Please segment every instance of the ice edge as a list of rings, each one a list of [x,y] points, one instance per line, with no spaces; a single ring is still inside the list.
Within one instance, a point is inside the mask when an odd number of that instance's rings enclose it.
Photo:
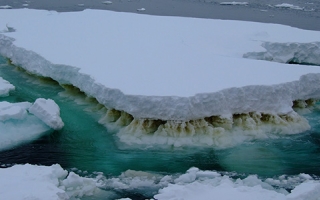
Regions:
[[[237,114],[255,112],[259,113],[283,115],[293,112],[292,105],[295,100],[320,99],[320,89],[318,86],[320,82],[320,74],[309,74],[301,76],[299,80],[270,86],[258,85],[247,86],[238,88],[229,88],[217,92],[198,94],[188,97],[166,96],[154,96],[126,95],[118,89],[108,88],[97,82],[87,74],[80,73],[78,68],[70,66],[55,64],[49,62],[38,54],[16,46],[13,43],[14,39],[8,37],[0,34],[0,53],[11,60],[13,64],[20,66],[29,72],[44,77],[49,77],[57,81],[61,84],[70,84],[78,88],[89,96],[95,97],[99,103],[103,105],[108,109],[113,109],[125,112],[131,115],[136,119],[143,119],[181,121],[187,121],[201,119],[213,116],[230,116],[233,114]]]

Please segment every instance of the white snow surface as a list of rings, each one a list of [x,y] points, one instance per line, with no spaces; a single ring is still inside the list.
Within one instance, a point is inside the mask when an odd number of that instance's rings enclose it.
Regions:
[[[38,98],[30,108],[28,109],[30,113],[36,116],[40,119],[46,124],[50,127],[55,130],[59,130],[63,128],[64,124],[60,116],[60,109],[58,105],[51,99]]]
[[[88,178],[81,177],[72,172],[69,173],[63,169],[58,164],[50,166],[39,166],[27,164],[23,165],[15,165],[9,168],[0,169],[0,193],[2,199],[19,200],[36,199],[57,200],[64,199],[62,200],[80,198],[86,195],[91,196],[99,192],[99,190],[96,185],[96,180]]]
[[[7,81],[5,80],[1,77],[0,78],[0,97],[7,96],[8,96],[10,91],[15,89],[15,87]]]
[[[216,115],[229,115],[233,113],[246,113],[254,111],[258,112],[284,114],[292,111],[292,101],[297,99],[320,98],[318,86],[320,82],[319,67],[288,65],[258,60],[244,59],[243,55],[248,52],[264,52],[263,42],[277,43],[311,43],[320,41],[320,34],[316,31],[308,31],[282,25],[235,21],[142,15],[98,10],[85,10],[81,12],[59,13],[52,11],[25,9],[12,9],[0,11],[0,29],[8,24],[17,31],[0,34],[0,53],[9,58],[16,64],[35,74],[50,77],[60,82],[74,85],[90,96],[94,96],[99,102],[107,107],[127,112],[137,118],[146,118],[168,120],[191,120]]]
[[[235,180],[226,175],[222,175],[209,171],[202,171],[196,168],[192,168],[175,180],[175,184],[170,184],[166,187],[159,190],[159,194],[155,195],[155,199],[162,200],[170,200],[181,199],[185,200],[204,199],[215,199],[228,200],[232,199],[243,200],[251,199],[272,200],[299,200],[303,199],[314,200],[318,199],[319,195],[320,184],[319,181],[309,180],[305,180],[300,184],[298,185],[289,193],[282,188],[277,190],[271,185],[258,179],[256,175],[251,175],[243,179],[237,179]]]

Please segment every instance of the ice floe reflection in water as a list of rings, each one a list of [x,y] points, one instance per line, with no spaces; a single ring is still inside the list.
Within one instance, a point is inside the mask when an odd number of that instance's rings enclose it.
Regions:
[[[0,57],[0,75],[14,85],[16,89],[9,97],[0,97],[0,101],[19,102],[26,101],[33,102],[38,98],[51,98],[60,106],[61,114],[65,127],[61,130],[45,136],[34,142],[0,153],[0,165],[4,166],[15,163],[26,163],[50,165],[56,163],[67,169],[76,168],[89,173],[96,171],[102,172],[109,176],[117,176],[128,169],[166,174],[182,173],[194,166],[204,170],[233,171],[246,174],[257,174],[264,177],[271,177],[284,174],[296,174],[303,173],[319,175],[320,157],[319,151],[320,141],[319,125],[320,115],[320,110],[316,106],[313,111],[304,115],[308,119],[313,129],[302,134],[252,141],[231,148],[218,150],[209,147],[197,148],[186,147],[174,148],[151,148],[141,149],[131,148],[127,149],[118,145],[118,140],[115,134],[107,131],[105,127],[98,123],[100,115],[99,111],[101,107],[93,100],[86,98],[83,94],[72,87],[66,90],[50,79],[42,79],[31,76],[18,68],[8,64],[6,59]]]

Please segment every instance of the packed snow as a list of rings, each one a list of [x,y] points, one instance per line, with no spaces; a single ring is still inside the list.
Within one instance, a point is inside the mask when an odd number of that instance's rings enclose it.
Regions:
[[[300,76],[309,73],[320,73],[320,68],[305,66],[289,65],[243,58],[243,54],[254,51],[259,52],[264,50],[262,44],[266,42],[297,43],[312,43],[320,40],[320,34],[316,31],[308,31],[281,25],[222,20],[154,16],[96,10],[86,10],[81,12],[63,13],[48,11],[25,9],[1,10],[0,15],[2,19],[0,26],[5,27],[6,22],[18,31],[10,33],[2,33],[0,37],[1,54],[11,59],[13,63],[21,66],[31,73],[52,78],[63,84],[71,84],[79,88],[89,96],[94,97],[109,109],[114,109],[128,113],[136,119],[180,120],[185,121],[213,116],[230,115],[236,113],[261,112],[284,114],[291,112],[292,101],[299,99],[316,98],[320,97],[315,85],[304,87],[304,93],[296,86],[318,81],[317,75]]]

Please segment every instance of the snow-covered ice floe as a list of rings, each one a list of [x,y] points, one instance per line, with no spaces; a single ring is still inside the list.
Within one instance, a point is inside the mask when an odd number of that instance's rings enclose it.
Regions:
[[[178,146],[186,144],[212,145],[229,144],[231,140],[241,141],[249,139],[244,134],[254,135],[250,139],[268,137],[266,133],[287,134],[298,133],[309,129],[308,122],[291,108],[295,104],[304,106],[320,97],[320,68],[312,66],[290,65],[270,61],[278,61],[279,57],[286,58],[291,54],[291,63],[318,65],[320,35],[318,31],[308,31],[282,25],[224,20],[203,19],[141,15],[98,10],[85,10],[80,12],[60,13],[49,11],[26,9],[0,10],[0,27],[4,27],[8,24],[17,31],[0,34],[0,54],[8,58],[15,64],[38,76],[50,77],[62,84],[74,85],[89,96],[94,98],[106,108],[106,115],[99,121],[109,126],[122,127],[118,134],[121,141],[131,144],[173,144]],[[243,133],[239,139],[234,137],[239,131]],[[290,46],[295,46],[298,53],[294,52]]]
[[[95,173],[96,175],[90,178],[86,177],[82,177],[71,171],[69,173],[58,164],[50,166],[41,166],[27,164],[23,165],[15,165],[9,168],[0,168],[0,192],[2,198],[15,200],[26,199],[45,199],[52,200],[81,198],[87,196],[98,199],[115,199],[117,196],[115,192],[129,192],[134,191],[147,196],[160,200],[182,199],[186,200],[201,199],[212,199],[212,197],[223,200],[234,199],[291,200],[297,200],[306,199],[310,200],[317,199],[320,194],[320,182],[307,174],[303,174],[288,176],[284,175],[272,178],[262,179],[255,175],[251,175],[240,178],[235,178],[236,174],[213,171],[204,171],[193,167],[183,174],[162,175],[148,172],[129,170],[123,172],[120,176],[108,178],[101,173]]]
[[[0,101],[0,151],[8,149],[30,141],[32,141],[51,131],[52,129],[57,130],[61,129],[64,125],[60,117],[60,109],[54,101],[50,99],[46,100],[47,99],[38,98],[33,104],[28,102],[11,103],[4,101]],[[15,87],[7,81],[0,77],[0,97],[9,95],[9,91],[14,89]]]
[[[102,192],[97,186],[97,181],[93,179],[81,177],[73,172],[69,173],[58,164],[50,166],[39,166],[26,164],[24,165],[15,165],[9,168],[0,169],[0,190],[1,198],[14,200],[29,199],[41,199],[52,200],[73,199],[80,198],[84,196],[88,196],[97,195]]]

